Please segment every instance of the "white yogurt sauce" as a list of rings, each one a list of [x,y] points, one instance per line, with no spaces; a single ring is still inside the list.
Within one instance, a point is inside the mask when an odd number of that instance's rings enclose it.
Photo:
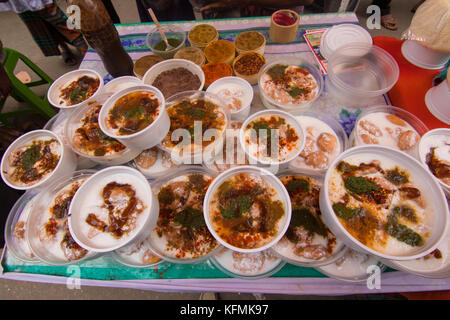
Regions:
[[[269,272],[279,265],[281,260],[272,254],[270,251],[266,250],[261,252],[249,253],[244,253],[236,252],[226,248],[222,248],[215,256],[215,260],[225,269],[235,274],[245,276],[257,276]]]
[[[190,259],[200,258],[204,255],[208,254],[218,246],[213,248],[208,244],[203,241],[203,236],[198,235],[196,239],[199,244],[203,242],[203,246],[199,246],[197,254],[194,252],[184,251],[179,248],[170,246],[166,235],[164,232],[160,237],[155,227],[152,231],[148,237],[153,247],[156,251],[161,253],[165,256],[170,258],[183,260]],[[161,189],[164,186],[177,182],[183,182],[188,183],[190,174],[186,174],[172,179],[159,188]],[[210,177],[206,175],[202,175],[205,179],[209,179]],[[179,256],[183,253],[182,257]],[[203,255],[200,253],[203,252]]]
[[[384,146],[391,147],[412,154],[416,152],[420,136],[414,128],[407,122],[397,116],[384,112],[376,112],[368,114],[359,120],[355,127],[356,131],[356,135],[354,138],[354,145],[373,144],[378,144]],[[396,123],[394,123],[388,120],[387,116],[392,117]],[[406,133],[410,131],[410,135]]]
[[[161,259],[155,255],[153,253],[147,239],[138,242],[134,242],[119,249],[114,252],[118,255],[128,264],[139,266],[152,265],[157,263],[161,261]]]
[[[86,192],[86,196],[83,202],[79,207],[79,212],[76,216],[80,219],[80,233],[93,244],[94,247],[114,247],[125,242],[136,234],[140,227],[144,222],[148,213],[146,211],[149,207],[149,201],[147,193],[145,191],[147,189],[139,178],[131,174],[121,173],[111,174],[112,175],[102,177],[102,179],[96,183],[90,185],[91,189],[90,192]],[[103,207],[104,203],[102,192],[105,186],[112,182],[115,182],[121,184],[130,184],[136,192],[135,197],[141,201],[144,211],[139,214],[137,214],[135,226],[130,232],[124,234],[119,238],[115,238],[110,232],[102,232],[91,226],[86,221],[86,219],[90,213],[95,214],[98,218],[107,223],[108,221],[108,211]]]
[[[436,148],[434,154],[436,158],[450,166],[450,135],[435,134],[437,135],[430,135],[421,140],[419,153],[421,161],[428,167],[426,164],[426,156],[430,153],[432,148]],[[438,179],[444,183],[443,179]],[[448,183],[447,185],[450,187],[450,185]]]
[[[297,130],[297,126],[292,123],[288,120],[278,115],[263,115],[263,116],[253,119],[247,126],[243,132],[243,140],[246,148],[250,155],[261,161],[271,163],[283,162],[293,158],[296,154],[300,153],[302,133]],[[263,129],[261,130],[262,136],[257,136],[261,133],[256,130],[249,127],[250,124],[261,120],[268,121],[272,117],[280,118],[285,120],[285,124],[280,125],[279,129],[270,129],[271,133],[275,134],[274,130],[278,130],[278,142],[276,139],[276,135],[272,136]],[[291,129],[293,129],[298,138],[296,141],[289,142],[289,146],[280,147],[279,142],[282,139],[286,139],[288,128],[288,124]],[[272,142],[271,144],[273,152],[279,151],[271,157],[269,150],[268,151],[266,141],[274,142],[278,143],[274,146]]]
[[[291,241],[284,237],[276,244],[272,248],[274,251],[283,257],[290,260],[307,263],[325,261],[323,260],[328,260],[341,251],[343,247],[343,243],[338,239],[336,239],[336,244],[333,249],[333,252],[328,257],[324,257],[318,260],[305,258],[305,257],[295,254],[295,250],[299,247],[301,247],[302,243],[295,243]],[[326,249],[328,242],[326,238],[315,233],[311,241],[311,245],[318,245],[322,246]]]
[[[322,270],[330,275],[351,280],[358,280],[364,278],[366,278],[373,272],[367,268],[372,266],[376,266],[379,262],[374,256],[372,256],[354,251],[349,249],[347,253],[343,257],[339,259],[334,263],[319,268],[317,269]]]
[[[65,223],[63,219],[57,221],[60,223],[58,230],[55,236],[50,239],[42,239],[35,242],[39,244],[39,248],[40,252],[46,256],[51,260],[55,260],[64,262],[69,260],[64,253],[61,247],[61,243],[64,238],[66,231],[63,227]],[[41,213],[38,220],[39,230],[43,232],[43,229],[45,225],[53,216],[50,210],[55,204],[55,201],[59,196],[68,192],[77,184],[82,184],[88,177],[83,177],[74,181],[73,181],[63,188],[57,192],[48,205]],[[67,228],[68,231],[68,225]]]
[[[304,168],[315,171],[321,171],[327,169],[329,165],[343,150],[340,140],[332,128],[325,122],[316,118],[307,116],[297,116],[296,119],[304,129],[305,135],[305,146],[300,155],[293,160],[290,164],[293,168]],[[330,135],[335,138],[330,139]]]
[[[15,242],[17,245],[17,249],[20,250],[24,257],[30,258],[32,259],[36,259],[35,255],[32,252],[28,244],[28,240],[26,226],[28,218],[32,210],[34,203],[38,197],[34,196],[31,200],[30,199],[23,209],[18,220],[14,229],[14,233],[13,234],[16,241]],[[19,237],[15,232],[20,232],[21,234],[23,229],[23,238]]]
[[[59,157],[59,161],[61,161],[61,156],[63,148],[57,140],[52,136],[43,135],[35,138],[19,147],[11,151],[9,155],[8,164],[6,167],[6,174],[9,178],[13,184],[22,187],[30,186],[36,184],[45,179],[51,174],[52,174],[56,167],[53,170],[49,171],[37,180],[33,181],[29,183],[23,183],[19,181],[13,179],[13,174],[15,170],[16,166],[13,166],[11,162],[17,152],[22,152],[24,151],[33,144],[33,141],[41,141],[45,142],[53,139],[56,140],[49,145],[51,153],[55,154]],[[39,168],[42,161],[37,159],[33,166],[35,168]]]
[[[210,92],[217,95],[221,99],[224,101],[230,112],[236,112],[250,105],[251,101],[251,95],[239,85],[234,83],[228,82],[214,87]]]
[[[171,155],[163,151],[157,147],[153,147],[153,148],[143,151],[138,157],[133,160],[136,166],[142,173],[148,177],[152,178],[161,176],[165,173],[171,168],[175,167],[175,163],[171,160]]]
[[[401,204],[406,204],[413,208],[418,219],[418,223],[413,225],[409,223],[408,227],[420,234],[426,243],[427,237],[423,235],[431,233],[434,225],[434,207],[426,191],[428,187],[421,181],[415,179],[413,172],[409,172],[409,181],[411,185],[420,190],[421,195],[425,207],[421,208],[418,204],[410,200],[400,200],[399,192],[395,192],[390,205],[388,209],[380,208],[376,210],[372,210],[372,213],[376,213],[379,220],[386,222],[387,217],[395,206]],[[418,247],[414,247],[402,242],[389,235],[384,246],[373,244],[376,246],[372,249],[387,255],[400,256],[412,254],[417,251]],[[358,154],[342,160],[350,164],[358,166],[362,163],[369,163],[376,160],[380,161],[381,168],[385,171],[394,169],[398,166],[402,170],[407,170],[390,159],[386,157],[376,154]],[[330,176],[329,183],[329,198],[332,204],[340,202],[343,196],[347,193],[340,173],[335,168]],[[347,205],[354,208],[360,207],[362,203],[351,197]],[[377,234],[383,235],[384,231],[379,230]],[[374,174],[365,176],[368,177],[377,176],[377,174]]]
[[[437,248],[440,252],[442,256],[441,258],[437,258],[433,256],[433,253],[425,257],[413,260],[405,261],[397,261],[396,263],[406,269],[417,272],[429,273],[434,272],[438,272],[446,269],[447,271],[450,267],[450,234],[447,234],[447,236]]]

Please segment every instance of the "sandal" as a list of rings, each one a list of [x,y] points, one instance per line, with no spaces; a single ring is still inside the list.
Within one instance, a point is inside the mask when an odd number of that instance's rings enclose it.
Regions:
[[[397,22],[395,18],[391,15],[393,14],[388,14],[381,17],[381,23],[384,28],[391,30],[397,30],[398,28]]]

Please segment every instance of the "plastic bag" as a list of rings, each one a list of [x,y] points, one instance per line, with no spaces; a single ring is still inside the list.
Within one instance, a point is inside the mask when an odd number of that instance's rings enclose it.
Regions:
[[[439,51],[450,53],[450,0],[427,0],[419,7],[413,17],[409,28],[405,31],[403,33],[401,38],[405,40],[414,40],[419,42],[426,47]]]

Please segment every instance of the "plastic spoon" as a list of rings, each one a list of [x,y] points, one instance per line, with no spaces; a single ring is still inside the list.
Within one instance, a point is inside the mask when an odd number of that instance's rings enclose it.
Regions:
[[[151,16],[152,19],[159,31],[163,40],[166,44],[166,48],[165,51],[171,50],[175,48],[169,44],[168,40],[163,31],[151,7],[150,9],[149,7],[148,11]]]

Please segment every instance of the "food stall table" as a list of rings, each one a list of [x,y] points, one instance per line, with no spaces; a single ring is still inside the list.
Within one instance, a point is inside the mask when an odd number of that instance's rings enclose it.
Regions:
[[[440,70],[427,70],[416,66],[407,61],[403,56],[401,51],[401,47],[404,41],[396,38],[384,36],[379,36],[374,38],[374,44],[384,49],[390,53],[398,63],[400,72],[399,80],[390,91],[389,95],[392,105],[405,109],[418,117],[426,124],[429,129],[444,128],[450,128],[450,126],[436,118],[428,109],[425,103],[425,96],[427,92],[433,85],[433,79],[439,74]]]
[[[246,280],[231,278],[219,270],[209,261],[194,265],[179,265],[166,262],[151,268],[130,268],[116,262],[109,253],[97,258],[66,266],[52,266],[41,263],[24,263],[13,256],[6,248],[3,252],[0,278],[28,281],[64,284],[71,286],[97,286],[142,289],[140,290],[207,292],[237,292],[310,295],[344,295],[353,294],[450,290],[450,279],[426,279],[390,269],[386,269],[381,275],[380,286],[373,287],[365,282],[346,282],[329,278],[312,268],[299,267],[288,264],[270,278],[255,280]],[[296,41],[282,45],[267,41],[265,55],[268,62],[286,56],[298,56],[317,63],[303,36],[306,31],[327,28],[337,24],[348,23],[358,24],[358,20],[354,12],[302,15]],[[256,30],[262,32],[268,40],[270,17],[207,20],[218,29],[221,39],[233,40],[236,35],[246,30]],[[154,25],[147,23],[140,24],[122,24],[116,26],[121,38],[122,44],[133,60],[137,59],[150,53],[144,38]],[[324,91],[313,107],[322,112],[334,115],[350,134],[357,116],[361,110],[338,105]],[[98,55],[91,48],[87,53],[80,67],[97,70],[104,77],[105,83],[113,78],[106,72]],[[252,113],[263,108],[259,97],[257,86],[253,86],[255,97],[252,104]],[[177,26],[187,32],[195,25],[204,21],[191,21],[187,22],[176,22]],[[389,104],[389,97],[381,96],[378,104]]]

